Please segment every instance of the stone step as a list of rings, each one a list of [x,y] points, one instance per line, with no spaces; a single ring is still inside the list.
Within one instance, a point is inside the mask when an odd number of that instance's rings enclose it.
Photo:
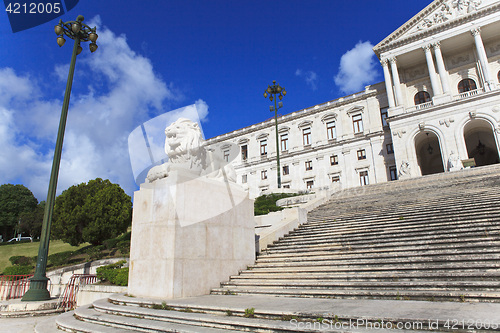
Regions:
[[[375,300],[348,300],[283,297],[276,297],[261,295],[209,295],[172,300],[166,300],[165,304],[174,309],[181,311],[188,309],[192,311],[207,314],[214,314],[229,320],[241,320],[246,308],[254,308],[255,318],[246,319],[253,322],[263,318],[277,321],[280,330],[269,329],[264,332],[362,332],[374,327],[367,325],[353,326],[351,322],[356,321],[372,324],[376,323],[380,324],[381,319],[396,323],[416,323],[422,317],[420,313],[424,307],[429,312],[429,308],[436,314],[435,319],[441,326],[445,325],[448,317],[461,318],[472,305],[468,303],[445,303],[427,302],[405,303],[412,306],[402,306],[400,301],[385,301],[384,310],[381,306],[381,301]],[[149,307],[154,304],[159,305],[161,301],[115,295],[109,297],[112,303],[125,305],[130,308]],[[479,315],[473,317],[479,321],[490,312],[497,308],[495,304],[485,304],[480,305]],[[398,331],[405,332],[423,332],[427,326],[406,330],[403,324]],[[322,327],[318,327],[318,319],[325,319],[333,324]],[[385,333],[394,332],[394,328],[390,330],[375,326],[377,330]],[[228,310],[232,312],[232,317],[225,316]],[[256,328],[246,331],[259,332]],[[391,311],[397,307],[399,311]],[[298,327],[297,322],[303,324]],[[439,306],[439,311],[434,310]],[[496,324],[497,319],[493,318]],[[311,325],[316,322],[316,326]]]
[[[500,248],[500,241],[485,241],[473,239],[466,242],[460,242],[456,240],[449,243],[430,244],[426,243],[419,244],[412,244],[408,245],[404,243],[396,247],[387,247],[375,248],[371,245],[361,246],[356,246],[356,248],[352,248],[348,251],[340,245],[332,245],[330,250],[326,250],[310,248],[306,250],[300,251],[287,252],[283,251],[279,252],[269,252],[265,251],[258,256],[257,262],[264,260],[294,257],[304,258],[309,257],[318,257],[335,255],[339,254],[352,255],[368,255],[366,256],[388,253],[399,253],[415,251],[420,251],[424,252],[431,251],[459,251],[463,249],[469,250],[473,250],[477,249],[481,250],[492,249],[496,249]]]
[[[373,260],[405,258],[403,259],[433,257],[437,258],[444,255],[482,255],[487,254],[491,255],[496,254],[499,261],[500,261],[500,248],[492,248],[471,249],[467,248],[461,249],[447,249],[443,250],[429,249],[420,249],[412,251],[398,252],[370,253],[364,253],[360,254],[351,252],[345,253],[341,252],[333,253],[327,255],[307,256],[302,257],[300,254],[294,256],[273,258],[262,256],[257,259],[256,264],[289,263],[298,262],[302,263],[311,262],[319,262],[335,260],[335,261],[358,260],[368,259]]]
[[[370,209],[362,212],[358,206],[355,211],[340,211],[332,209],[328,212],[321,213],[320,211],[314,211],[308,215],[308,223],[304,224],[304,227],[310,228],[323,225],[325,221],[341,226],[344,224],[357,224],[366,221],[376,221],[381,219],[394,220],[410,219],[417,220],[422,217],[439,216],[445,217],[454,216],[458,212],[465,215],[474,216],[489,213],[498,213],[500,206],[496,198],[491,204],[485,207],[484,202],[476,204],[465,203],[457,203],[457,206],[450,206],[442,202],[431,206],[426,205],[423,207],[403,207],[399,205],[397,208],[388,207],[387,209],[379,210]],[[490,199],[485,202],[490,202]]]
[[[341,228],[364,227],[379,223],[383,224],[390,223],[406,224],[421,221],[456,221],[481,219],[485,220],[498,218],[500,206],[491,207],[487,209],[476,209],[473,211],[464,211],[465,207],[463,209],[451,210],[440,212],[427,212],[420,210],[419,214],[406,211],[399,211],[392,213],[365,214],[361,217],[355,216],[339,216],[330,214],[328,217],[311,215],[307,218],[309,222],[304,224],[301,229],[305,232],[311,230],[318,230],[331,227]]]
[[[232,326],[244,325],[245,317],[242,323],[230,321],[218,316],[217,317],[198,313],[192,313],[175,311],[159,310],[142,307],[121,306],[110,303],[105,299],[93,302],[93,308],[85,307],[80,307],[75,310],[75,314],[78,319],[85,322],[89,322],[94,324],[105,325],[128,330],[148,332],[175,332],[192,333],[205,332],[209,333],[222,332],[241,332],[241,330],[234,330]]]
[[[93,303],[94,309],[76,309],[75,313],[83,320],[123,326],[140,327],[144,330],[158,332],[239,332],[243,331],[252,332],[315,332],[311,329],[294,327],[286,320],[280,320],[269,318],[264,314],[254,313],[254,316],[260,316],[265,318],[244,318],[245,309],[228,308],[223,312],[197,308],[193,309],[188,307],[182,308],[176,308],[181,311],[175,311],[173,307],[168,310],[150,308],[154,305],[158,307],[162,305],[159,301],[148,303],[142,302],[140,306],[120,305],[111,303],[106,300],[100,300]],[[330,330],[327,332],[342,332],[339,330]]]
[[[500,240],[500,223],[496,223],[493,216],[486,219],[482,219],[462,221],[458,221],[450,219],[442,220],[429,220],[428,223],[421,222],[393,223],[375,224],[369,227],[358,228],[354,226],[351,228],[339,228],[331,226],[326,230],[316,230],[302,233],[297,230],[279,239],[282,243],[286,243],[314,238],[314,240],[325,239],[331,240],[334,237],[367,237],[365,236],[378,237],[383,236],[387,238],[392,236],[397,237],[404,233],[418,234],[443,233],[452,231],[457,232],[479,231],[484,232],[485,236],[497,236]],[[500,213],[497,218],[500,220]]]
[[[470,245],[474,247],[479,247],[483,244],[487,245],[499,242],[490,238],[481,238],[477,237],[449,238],[443,237],[439,239],[433,239],[431,243],[426,239],[422,240],[412,239],[411,242],[394,240],[388,240],[384,242],[367,244],[359,241],[352,243],[348,240],[335,243],[333,242],[326,242],[318,244],[295,246],[291,245],[283,246],[277,246],[280,244],[273,244],[276,246],[267,248],[260,256],[264,256],[277,254],[284,255],[289,255],[289,253],[308,253],[313,251],[336,252],[340,250],[345,252],[350,251],[392,251],[396,251],[400,247],[405,248],[413,246],[419,248],[429,248],[440,247],[444,248],[448,247],[453,248],[459,246],[465,246]]]
[[[475,202],[486,201],[491,198],[498,198],[498,193],[494,190],[497,185],[487,184],[476,184],[480,186],[472,189],[470,185],[466,185],[462,187],[437,189],[432,187],[427,188],[423,190],[407,189],[387,191],[368,194],[361,194],[357,196],[346,197],[340,198],[335,194],[331,196],[332,200],[320,206],[315,210],[319,212],[334,209],[341,211],[346,211],[350,207],[357,206],[366,211],[367,207],[359,207],[359,199],[363,202],[370,202],[379,203],[372,208],[376,210],[401,207],[416,207],[420,206],[425,207],[430,204],[434,204],[442,199],[448,205],[454,205],[455,202],[466,201]]]
[[[263,262],[248,266],[252,268],[279,267],[299,267],[308,266],[312,267],[319,266],[346,266],[369,265],[375,264],[379,266],[394,265],[437,263],[437,262],[450,264],[453,263],[479,262],[492,263],[500,263],[500,259],[498,254],[439,254],[431,257],[421,255],[418,253],[410,257],[383,257],[383,261],[375,257],[352,258],[344,257],[333,257],[318,261],[293,261]]]
[[[327,240],[317,240],[313,239],[309,240],[303,240],[292,242],[287,242],[279,241],[268,246],[268,252],[275,252],[279,250],[302,249],[314,247],[319,248],[329,248],[333,242],[337,247],[339,245],[347,248],[357,245],[372,245],[375,247],[380,247],[383,243],[387,246],[394,246],[394,244],[404,242],[419,242],[426,241],[430,244],[435,244],[435,242],[441,242],[447,240],[459,240],[462,238],[467,239],[471,237],[475,237],[487,241],[497,241],[498,237],[492,237],[491,235],[499,231],[495,230],[488,231],[485,234],[484,230],[475,230],[473,231],[469,229],[461,230],[461,233],[451,232],[437,232],[434,234],[423,234],[417,235],[409,233],[401,234],[395,237],[376,237],[366,236],[365,238],[361,237],[346,237]]]
[[[476,270],[496,270],[500,269],[500,264],[498,261],[490,262],[481,262],[477,260],[471,260],[465,267],[461,261],[455,263],[446,261],[437,263],[431,261],[418,264],[412,263],[392,265],[383,265],[383,263],[376,265],[322,265],[314,266],[310,265],[277,267],[273,266],[266,267],[258,266],[249,267],[247,271],[259,273],[273,273],[278,274],[290,272],[334,273],[343,272],[350,272],[358,274],[360,272],[390,272],[399,273],[406,272],[408,273],[421,271],[423,269],[428,272],[436,272],[461,271],[465,269]]]
[[[365,243],[361,241],[352,241],[347,240],[338,242],[325,242],[318,244],[303,244],[300,246],[295,246],[291,244],[279,246],[279,243],[273,244],[273,247],[269,247],[264,251],[262,255],[275,254],[302,253],[312,251],[337,251],[340,249],[343,251],[365,251],[378,250],[389,251],[396,250],[400,247],[407,247],[414,246],[419,248],[448,247],[465,246],[469,245],[477,247],[483,244],[493,244],[499,241],[490,237],[478,237],[478,235],[473,235],[467,234],[474,237],[451,238],[443,237],[433,239],[430,243],[428,239],[414,238],[409,242],[406,240],[385,240],[384,242],[374,243],[376,242]]]
[[[490,199],[477,204],[473,204],[466,202],[458,202],[453,206],[446,204],[444,206],[442,202],[434,204],[431,206],[426,205],[422,207],[403,207],[399,205],[397,208],[388,207],[385,209],[361,211],[358,206],[355,212],[345,211],[331,210],[327,212],[314,211],[308,215],[308,223],[303,226],[309,228],[322,225],[325,221],[341,226],[344,224],[354,224],[361,223],[365,221],[375,221],[380,219],[395,220],[401,220],[402,215],[407,214],[402,218],[409,219],[420,219],[421,217],[438,216],[452,216],[459,212],[466,215],[472,216],[489,213],[498,213],[500,205],[496,197],[494,201]],[[488,202],[489,204],[486,208],[484,202]]]
[[[386,280],[391,281],[430,280],[443,281],[460,281],[464,280],[497,281],[500,279],[500,270],[496,269],[485,270],[477,271],[479,270],[467,269],[469,270],[447,271],[440,272],[432,271],[419,271],[407,273],[403,272],[396,273],[392,271],[382,272],[356,272],[356,274],[349,273],[313,272],[284,272],[279,274],[273,273],[259,273],[251,270],[243,271],[240,275],[230,276],[231,281],[238,281],[242,280],[249,281],[259,281],[263,280],[270,281],[284,281],[300,279],[302,281],[314,280],[323,281],[382,281]]]
[[[480,200],[485,197],[498,195],[494,188],[499,185],[493,182],[487,183],[463,184],[455,186],[446,186],[438,189],[434,186],[430,186],[426,188],[412,189],[400,188],[394,187],[380,192],[362,193],[356,195],[340,197],[336,194],[331,195],[332,200],[321,205],[317,208],[320,212],[323,208],[329,209],[333,207],[342,211],[346,205],[358,204],[357,199],[363,199],[363,201],[374,202],[380,203],[380,206],[372,207],[375,209],[386,206],[396,207],[394,203],[411,206],[424,204],[427,202],[433,202],[439,199],[444,199],[448,201],[452,204],[454,200]]]
[[[347,196],[351,194],[359,194],[361,190],[365,193],[373,192],[377,192],[386,188],[400,188],[409,189],[420,188],[431,185],[438,188],[441,187],[453,185],[454,183],[459,184],[465,183],[472,184],[478,182],[493,182],[499,173],[497,165],[483,167],[464,170],[451,173],[443,173],[423,176],[416,178],[388,182],[384,183],[372,184],[359,188],[353,188],[342,190],[337,194]]]
[[[468,291],[426,290],[409,290],[405,288],[400,290],[378,290],[356,289],[300,289],[296,288],[290,289],[282,289],[260,288],[253,286],[248,288],[233,287],[229,288],[219,288],[213,289],[212,293],[216,295],[226,295],[230,294],[241,295],[263,295],[287,297],[314,297],[337,298],[344,298],[348,299],[365,298],[393,300],[416,300],[439,301],[451,301],[460,302],[469,301],[496,302],[500,297],[500,292],[496,291]]]
[[[55,325],[50,325],[52,324],[46,322],[43,326],[41,325],[37,325],[36,330],[37,333],[54,333],[53,326],[55,326],[60,330],[68,332],[79,333],[121,333],[138,332],[136,330],[113,327],[99,323],[93,323],[80,320],[75,317],[74,311],[70,311],[61,315],[54,319]]]
[[[344,193],[335,193],[331,195],[332,201],[321,206],[324,207],[330,207],[335,204],[342,204],[338,206],[341,210],[346,205],[356,202],[356,198],[361,198],[365,201],[370,201],[379,202],[382,204],[400,202],[412,202],[416,204],[420,202],[431,201],[437,198],[451,199],[452,198],[466,198],[475,195],[477,196],[495,194],[494,188],[499,185],[497,180],[488,179],[488,180],[473,182],[466,182],[451,184],[442,184],[445,186],[437,186],[437,184],[429,184],[416,188],[409,188],[393,186],[382,189],[379,191],[366,191],[366,189],[358,188],[358,192],[353,191],[347,195]],[[412,200],[408,200],[410,197]],[[417,202],[415,199],[419,199]]]
[[[460,291],[495,291],[500,293],[500,284],[496,281],[433,281],[423,280],[401,281],[322,281],[318,280],[314,281],[308,281],[296,280],[284,281],[280,280],[274,281],[267,279],[265,281],[239,280],[235,280],[228,282],[222,283],[220,287],[225,287],[228,289],[250,287],[278,289],[341,289],[345,290],[350,289],[377,290],[389,290],[393,289],[398,290],[402,289],[409,290],[433,290]]]

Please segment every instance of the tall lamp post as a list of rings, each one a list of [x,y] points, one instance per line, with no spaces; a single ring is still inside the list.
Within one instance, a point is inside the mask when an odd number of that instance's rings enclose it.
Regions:
[[[52,167],[50,178],[48,191],[43,220],[41,236],[38,254],[35,272],[34,276],[30,280],[30,288],[23,297],[21,301],[41,301],[50,299],[50,294],[47,288],[46,268],[50,236],[50,229],[55,199],[59,169],[68,109],[73,78],[76,60],[76,57],[82,50],[80,43],[90,41],[89,48],[91,52],[97,51],[97,44],[95,43],[98,37],[96,33],[96,28],[91,28],[82,22],[85,18],[79,14],[76,21],[70,21],[63,23],[61,19],[59,24],[55,26],[55,33],[58,35],[57,42],[60,47],[65,43],[64,35],[74,40],[74,44],[64,99],[61,114]]]
[[[281,188],[281,176],[280,163],[279,150],[278,125],[277,112],[279,108],[283,107],[283,103],[281,102],[282,98],[286,95],[286,91],[284,87],[279,86],[274,79],[273,81],[273,85],[267,88],[264,93],[264,97],[267,99],[268,95],[271,102],[274,100],[274,106],[270,105],[270,112],[275,111],[275,122],[276,142],[277,164],[277,174],[278,188]],[[281,100],[277,103],[277,99]]]

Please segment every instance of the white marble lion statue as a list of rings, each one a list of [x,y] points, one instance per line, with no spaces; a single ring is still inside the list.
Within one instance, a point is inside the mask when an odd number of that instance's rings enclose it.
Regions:
[[[168,162],[161,165],[155,166],[149,171],[145,181],[150,183],[158,179],[167,177],[171,170],[177,170],[181,169],[186,170],[200,176],[205,176],[235,182],[236,180],[236,175],[233,167],[214,152],[206,148],[200,129],[197,123],[185,118],[180,118],[165,129],[165,152],[169,158]]]

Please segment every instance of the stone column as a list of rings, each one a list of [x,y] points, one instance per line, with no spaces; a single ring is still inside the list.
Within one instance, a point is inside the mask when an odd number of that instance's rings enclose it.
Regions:
[[[426,58],[431,84],[434,96],[442,94],[441,90],[439,86],[436,74],[434,63],[430,48],[431,48],[430,44],[423,47],[423,48]]]
[[[389,108],[391,108],[395,107],[394,95],[393,91],[391,75],[389,71],[388,64],[388,60],[383,58],[380,62],[383,68],[383,71],[385,80],[385,84],[389,106]]]
[[[402,92],[401,89],[400,84],[399,75],[396,63],[396,58],[394,57],[395,58],[390,58],[389,61],[391,65],[392,75],[394,82],[395,91],[396,95],[396,99],[395,101],[397,106],[399,106],[403,104]]]
[[[447,74],[444,63],[440,47],[440,42],[436,42],[438,43],[433,44],[434,54],[435,54],[438,71],[441,83],[442,89],[444,94],[450,94],[450,89]]]
[[[471,32],[474,38],[476,48],[482,71],[485,82],[484,86],[487,91],[494,89],[495,84],[493,80],[491,79],[491,75],[488,63],[487,56],[485,51],[484,46],[480,33],[480,27],[473,29],[472,28]]]

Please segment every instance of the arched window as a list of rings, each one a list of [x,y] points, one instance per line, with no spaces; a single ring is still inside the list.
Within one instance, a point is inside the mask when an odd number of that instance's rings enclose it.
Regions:
[[[497,78],[500,83],[500,70],[497,75]]]
[[[415,105],[422,104],[428,102],[432,101],[431,100],[429,93],[425,91],[419,91],[414,97],[414,101]]]
[[[458,83],[458,89],[459,93],[462,93],[470,91],[475,90],[477,89],[475,81],[471,79],[464,79]]]

